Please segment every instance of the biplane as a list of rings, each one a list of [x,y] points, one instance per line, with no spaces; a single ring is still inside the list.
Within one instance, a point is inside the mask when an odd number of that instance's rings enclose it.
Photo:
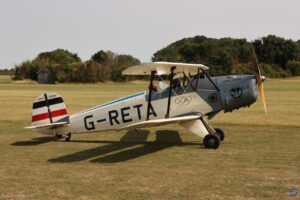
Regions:
[[[109,130],[135,130],[171,124],[179,124],[198,136],[203,139],[204,146],[207,148],[216,149],[224,139],[224,132],[219,128],[213,128],[208,122],[221,111],[228,112],[244,107],[248,107],[256,101],[259,89],[265,110],[266,108],[263,86],[264,77],[261,74],[257,64],[256,75],[232,75],[212,77],[207,73],[208,67],[201,64],[195,64],[164,62],[155,62],[127,68],[121,73],[124,75],[143,75],[150,76],[149,90],[141,92],[106,103],[74,114],[69,116],[67,109],[62,98],[59,94],[52,92],[45,93],[37,97],[33,103],[32,120],[32,126],[26,128],[32,129],[39,133],[50,135],[60,138],[65,137],[66,142],[70,140],[72,134],[95,132]],[[169,83],[159,82],[160,90],[158,90],[154,82],[161,79],[165,78]]]

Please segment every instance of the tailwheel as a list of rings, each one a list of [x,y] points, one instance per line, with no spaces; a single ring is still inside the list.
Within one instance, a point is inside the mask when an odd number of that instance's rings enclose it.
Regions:
[[[218,148],[220,144],[220,140],[218,136],[214,134],[208,134],[204,137],[203,141],[205,148],[212,149],[216,149]]]
[[[66,139],[65,137],[65,141],[68,141],[66,142],[70,141],[71,137],[71,133],[68,133]]]
[[[219,137],[220,141],[223,141],[225,137],[224,131],[223,130],[219,128],[215,128],[214,131],[215,129],[215,134]]]

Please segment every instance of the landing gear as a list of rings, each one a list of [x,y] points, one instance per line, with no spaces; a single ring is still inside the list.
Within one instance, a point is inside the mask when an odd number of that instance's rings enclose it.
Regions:
[[[205,148],[213,149],[217,149],[220,145],[221,141],[225,140],[224,139],[224,133],[221,129],[217,128],[215,128],[215,129],[208,124],[205,119],[201,117],[200,120],[202,123],[202,131],[207,131],[208,134],[204,137],[203,141]]]
[[[220,144],[220,140],[218,136],[215,134],[208,134],[204,137],[203,141],[205,148],[212,149],[216,149],[218,148]]]
[[[218,128],[214,128],[215,132],[215,134],[219,137],[220,141],[223,141],[225,137],[225,135],[222,129]]]
[[[68,133],[66,139],[65,137],[65,141],[68,141],[66,142],[70,141],[71,137],[71,133]]]

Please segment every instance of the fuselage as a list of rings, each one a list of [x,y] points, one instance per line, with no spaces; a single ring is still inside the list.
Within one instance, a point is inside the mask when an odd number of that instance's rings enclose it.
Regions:
[[[251,75],[234,75],[232,76],[226,76],[212,77],[212,81],[216,84],[220,91],[215,88],[209,80],[204,78],[197,81],[190,81],[190,83],[185,85],[179,85],[173,88],[170,107],[170,113],[169,117],[173,117],[194,114],[198,114],[202,116],[213,116],[220,111],[224,110],[226,112],[242,107],[249,106],[256,101],[257,97],[256,84],[255,76]],[[125,126],[142,121],[147,120],[147,109],[149,98],[148,92],[141,92],[92,108],[88,109],[70,116],[70,124],[66,127],[57,130],[58,134],[90,132],[119,129]],[[169,89],[169,87],[160,92],[152,92],[150,111],[148,114],[150,119],[162,119],[166,117]]]

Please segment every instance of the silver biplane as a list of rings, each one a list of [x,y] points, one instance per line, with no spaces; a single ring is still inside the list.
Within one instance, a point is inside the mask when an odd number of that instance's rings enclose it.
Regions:
[[[233,75],[212,77],[207,73],[208,67],[201,64],[194,64],[163,62],[156,62],[148,64],[144,64],[125,69],[122,73],[124,75],[150,75],[149,92],[141,92],[100,105],[69,116],[62,97],[55,93],[51,92],[45,93],[37,97],[33,103],[32,120],[32,126],[26,128],[32,129],[36,132],[55,136],[59,138],[65,136],[66,141],[70,140],[72,134],[110,130],[125,130],[146,128],[176,123],[182,126],[202,138],[205,147],[216,149],[224,139],[224,132],[218,128],[212,128],[207,121],[211,119],[221,111],[228,112],[244,107],[248,107],[257,100],[257,84],[266,112],[266,107],[262,81],[263,82],[265,78],[261,75],[256,61],[256,75]],[[168,84],[160,82],[160,91],[158,91],[154,83],[157,77],[168,77]]]

